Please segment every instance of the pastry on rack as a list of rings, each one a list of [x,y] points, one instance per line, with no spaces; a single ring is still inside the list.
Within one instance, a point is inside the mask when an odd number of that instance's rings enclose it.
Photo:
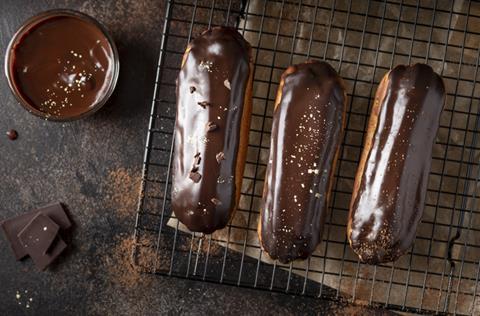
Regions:
[[[376,93],[359,166],[357,171],[350,208],[347,233],[350,245],[362,262],[373,264],[394,261],[407,251],[412,244],[416,233],[416,229],[423,212],[431,163],[432,149],[437,132],[445,96],[445,88],[441,77],[434,72],[430,66],[423,64],[417,64],[410,66],[399,65],[385,75]]]
[[[251,57],[251,48],[247,41],[234,29],[226,27],[215,27],[204,32],[189,44],[183,57],[181,68],[177,81],[177,107],[172,184],[172,208],[177,218],[193,232],[211,233],[226,226],[238,204],[247,150],[252,101],[253,64]]]
[[[304,259],[311,255],[321,240],[335,166],[344,129],[346,100],[345,88],[341,79],[332,67],[324,62],[308,61],[298,65],[291,66],[283,73],[276,97],[271,138],[271,144],[263,195],[263,205],[258,226],[258,233],[263,248],[271,257],[285,263],[298,259]]]

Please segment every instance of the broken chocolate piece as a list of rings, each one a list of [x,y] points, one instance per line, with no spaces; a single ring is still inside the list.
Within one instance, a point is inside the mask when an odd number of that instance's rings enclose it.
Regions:
[[[206,126],[206,130],[207,132],[211,132],[217,129],[218,127],[218,125],[213,122],[209,121]]]
[[[206,107],[212,105],[207,101],[200,101],[202,102],[197,102],[197,104],[201,106],[201,107],[205,109]]]
[[[213,204],[218,205],[216,206],[222,205],[222,203],[219,199],[215,198],[212,198],[211,200]]]
[[[216,156],[216,159],[219,164],[222,160],[225,160],[225,156],[223,152],[219,152]]]
[[[38,252],[44,254],[46,253],[52,244],[57,235],[60,228],[55,222],[48,217],[40,213],[38,213],[22,230],[17,236],[29,255],[32,252]]]
[[[196,90],[197,89],[193,86],[190,86],[190,93],[194,93]]]
[[[200,181],[201,177],[200,173],[196,172],[197,171],[192,171],[191,173],[190,171],[189,178],[192,180],[196,183],[198,183]]]
[[[54,203],[56,204],[48,205],[37,210],[41,212],[41,213],[51,218],[56,224],[60,226],[60,229],[64,230],[69,229],[72,225],[72,224],[64,208],[61,203]]]
[[[44,207],[40,208],[18,216],[2,221],[0,225],[3,230],[6,237],[15,256],[16,260],[20,260],[27,255],[27,252],[20,242],[18,235],[23,228],[39,213],[40,213],[49,217],[64,230],[71,227],[71,223],[61,204],[57,203]]]
[[[43,253],[35,251],[29,252],[29,254],[32,258],[35,264],[40,270],[44,270],[49,265],[64,251],[67,245],[59,235],[53,242],[48,253]]]

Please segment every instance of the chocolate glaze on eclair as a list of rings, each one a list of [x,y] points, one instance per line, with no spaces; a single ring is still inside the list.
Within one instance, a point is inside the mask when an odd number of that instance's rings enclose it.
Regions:
[[[189,44],[184,55],[180,72],[177,81],[177,114],[176,119],[172,187],[172,208],[177,218],[193,232],[211,233],[226,226],[233,214],[240,196],[241,184],[245,162],[250,123],[252,79],[253,66],[251,58],[251,47],[235,29],[224,27],[215,27],[204,32]]]
[[[362,262],[373,264],[394,261],[406,252],[414,240],[417,227],[423,212],[431,163],[432,148],[435,140],[445,96],[445,89],[441,77],[434,72],[430,66],[423,64],[416,64],[411,66],[398,65],[384,77],[376,93],[360,163],[357,171],[350,208],[347,234],[351,246]]]
[[[263,248],[272,258],[284,263],[297,259],[304,259],[311,255],[321,240],[335,163],[343,134],[346,100],[345,90],[341,79],[330,65],[324,62],[309,61],[298,65],[291,66],[283,73],[278,91],[274,110],[270,154],[263,194],[263,206],[259,223],[259,237]]]

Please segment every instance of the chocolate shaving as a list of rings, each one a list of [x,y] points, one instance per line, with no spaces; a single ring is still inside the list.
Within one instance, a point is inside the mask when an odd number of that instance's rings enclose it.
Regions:
[[[222,160],[225,160],[225,156],[223,152],[219,152],[216,156],[216,159],[219,164]]]
[[[196,166],[200,164],[201,160],[201,155],[198,151],[194,156],[194,166]],[[195,169],[198,170],[198,169],[199,168]]]
[[[190,89],[190,93],[194,93],[196,90],[197,89],[193,86],[191,86]]]
[[[215,198],[213,198],[212,197],[211,202],[214,204],[218,206],[223,204],[222,203],[219,199]]]
[[[213,122],[208,122],[206,126],[206,130],[207,132],[211,132],[217,129],[218,127],[218,125]]]
[[[201,107],[205,109],[206,107],[212,105],[207,101],[200,101],[202,102],[197,102],[197,104],[201,106]]]
[[[198,183],[202,177],[200,174],[201,173],[195,172],[190,172],[189,174],[189,178],[196,183]]]

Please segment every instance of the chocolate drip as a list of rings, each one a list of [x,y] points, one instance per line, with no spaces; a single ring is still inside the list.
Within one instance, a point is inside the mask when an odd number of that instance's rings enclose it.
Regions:
[[[374,264],[393,261],[405,253],[412,244],[424,207],[433,146],[438,127],[445,96],[445,89],[442,79],[428,65],[416,64],[412,66],[397,66],[384,77],[377,91],[369,123],[369,129],[356,178],[349,215],[348,234],[350,245],[363,262]]]
[[[243,168],[239,168],[239,154],[242,141],[242,125],[249,119],[244,115],[251,110],[246,107],[246,94],[251,72],[250,46],[236,30],[223,27],[216,27],[205,32],[190,43],[185,54],[177,82],[177,118],[175,136],[175,150],[173,168],[172,208],[178,219],[192,231],[210,233],[226,226],[233,213],[240,190],[237,173],[243,173]],[[190,169],[195,153],[199,153],[198,170],[192,174]],[[226,153],[222,157],[222,164],[218,163],[219,152]],[[231,89],[225,89],[224,82],[229,82]],[[231,181],[222,181],[218,179],[231,179]]]
[[[285,263],[297,259],[307,258],[315,249],[321,239],[327,207],[328,194],[337,153],[342,137],[346,98],[344,88],[340,78],[332,67],[324,62],[309,61],[305,63],[289,67],[282,76],[273,117],[273,124],[271,138],[270,158],[267,170],[263,198],[263,207],[259,224],[261,244],[271,257]]]

